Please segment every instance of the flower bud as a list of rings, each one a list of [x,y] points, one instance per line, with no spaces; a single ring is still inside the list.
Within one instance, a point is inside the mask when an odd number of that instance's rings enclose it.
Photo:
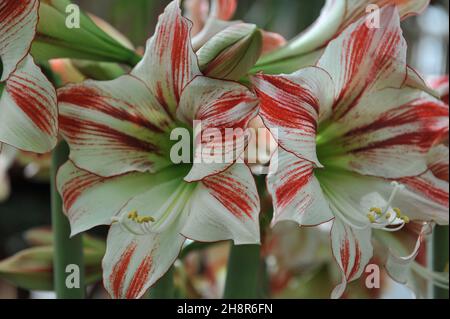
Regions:
[[[77,9],[76,5],[71,4],[70,0],[44,0],[40,2],[39,13],[40,18],[38,24],[36,37],[32,47],[32,53],[39,60],[48,60],[54,58],[71,58],[122,63],[134,66],[141,58],[132,50],[126,47],[105,32],[93,22],[89,16]]]
[[[221,79],[238,80],[247,74],[248,70],[252,68],[261,55],[262,49],[262,32],[258,29],[256,25],[250,24],[241,23],[231,26],[220,32],[212,38],[197,52],[199,59],[200,68],[205,75]]]
[[[53,258],[54,250],[52,245],[53,241],[51,230],[39,228],[28,231],[25,236],[28,242],[35,247],[26,249],[0,262],[0,278],[6,280],[23,289],[48,291],[53,290]],[[91,284],[100,281],[102,277],[102,272],[101,261],[106,250],[104,242],[89,236],[83,236],[84,255],[86,276],[86,284]]]

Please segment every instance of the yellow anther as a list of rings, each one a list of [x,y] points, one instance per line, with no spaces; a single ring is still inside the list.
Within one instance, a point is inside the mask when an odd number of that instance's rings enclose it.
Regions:
[[[376,218],[373,214],[369,213],[367,216],[369,220],[371,223],[375,223],[376,222]]]
[[[390,219],[392,215],[390,212],[386,214],[385,217],[386,219]]]
[[[382,216],[382,209],[377,207],[373,207],[370,209],[370,213],[371,212],[375,213],[380,216],[381,214]]]
[[[405,215],[406,216],[402,216],[400,217],[404,222],[406,224],[410,223],[410,218],[409,217]]]
[[[142,216],[144,217],[140,217],[140,221],[142,221],[142,223],[154,222],[156,220],[153,217],[149,216]]]
[[[139,216],[134,220],[138,223],[141,224],[150,222],[154,222],[155,221],[153,217],[149,216]]]
[[[402,212],[399,208],[395,208],[393,209],[396,214],[397,218],[401,218],[403,215],[402,216]]]
[[[134,219],[138,218],[138,214],[136,210],[131,211],[128,215],[128,218],[132,220],[136,220]]]

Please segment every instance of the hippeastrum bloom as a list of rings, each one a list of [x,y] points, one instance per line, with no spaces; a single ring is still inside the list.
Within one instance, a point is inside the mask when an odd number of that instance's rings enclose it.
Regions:
[[[386,268],[391,277],[398,282],[417,286],[417,279],[411,274],[433,281],[435,285],[446,287],[448,290],[448,273],[433,272],[425,267],[419,258],[421,251],[424,252],[424,243],[425,237],[431,233],[432,224],[422,221],[413,222],[401,231],[391,234],[376,232],[374,237],[388,249],[386,264]],[[433,185],[439,185],[443,189],[448,189],[449,177],[449,149],[444,143],[448,141],[448,126],[446,126],[427,155],[427,164],[428,170],[421,175],[401,178],[400,182],[407,186],[411,190],[419,194],[422,193],[437,191]],[[437,92],[443,102],[448,106],[448,76],[429,78],[428,85]],[[442,193],[442,203],[448,202],[448,193]],[[416,295],[422,293],[415,286]]]
[[[59,90],[61,132],[71,148],[70,161],[60,169],[57,182],[72,229],[72,235],[102,224],[112,224],[107,238],[107,251],[103,261],[105,287],[114,298],[138,298],[166,272],[175,260],[186,238],[206,242],[232,239],[237,244],[259,243],[259,200],[256,187],[250,171],[246,165],[232,162],[207,164],[198,159],[209,152],[216,154],[225,150],[215,140],[198,139],[199,135],[213,127],[222,132],[225,128],[245,128],[257,112],[257,99],[246,87],[234,82],[211,79],[201,75],[189,39],[190,23],[181,16],[178,1],[173,1],[160,17],[154,36],[148,41],[144,58],[130,74],[108,82],[88,81]],[[180,127],[196,132],[194,149],[187,149],[195,158],[194,164],[174,161],[172,151],[178,148],[170,136]],[[201,121],[203,131],[193,125],[194,120]],[[219,140],[229,147],[232,140]],[[236,157],[241,155],[236,147]],[[227,136],[232,139],[240,136]]]
[[[285,46],[261,58],[254,70],[256,72],[261,71],[272,74],[278,74],[282,72],[288,73],[293,72],[303,67],[314,65],[319,59],[328,43],[335,38],[350,25],[364,16],[376,6],[380,8],[392,5],[397,5],[402,19],[421,13],[428,5],[431,0],[327,0],[322,10],[320,15],[313,25],[304,32],[288,42]],[[376,23],[378,19],[373,19],[367,18],[368,21]]]
[[[37,12],[40,1],[34,0],[0,0],[0,152],[2,142],[24,150],[42,153],[49,151],[54,147],[57,141],[57,112],[56,93],[54,88],[34,62],[32,57],[28,54],[30,49],[31,43],[35,35],[38,17]]]
[[[269,130],[277,130],[280,149],[278,157],[272,160],[268,183],[275,207],[273,224],[288,219],[304,226],[311,226],[334,220],[331,233],[333,253],[342,272],[342,282],[333,292],[333,297],[341,297],[347,283],[360,277],[372,255],[371,233],[373,229],[392,231],[398,230],[411,221],[431,221],[448,225],[448,185],[427,174],[427,153],[444,131],[448,129],[448,106],[424,91],[425,85],[406,65],[406,42],[402,35],[398,11],[393,5],[380,10],[380,28],[369,28],[365,16],[349,27],[336,39],[330,43],[316,66],[303,69],[291,75],[257,75],[253,81],[260,99],[261,115]],[[423,176],[422,187],[412,187],[404,180]]]

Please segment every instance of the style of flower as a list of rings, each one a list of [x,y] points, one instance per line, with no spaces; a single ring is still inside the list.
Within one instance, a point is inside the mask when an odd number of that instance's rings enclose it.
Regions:
[[[257,99],[246,87],[237,83],[203,77],[198,69],[196,56],[191,48],[189,21],[182,17],[178,1],[172,1],[159,18],[155,34],[148,42],[143,60],[129,74],[108,82],[88,81],[61,89],[58,93],[60,112],[61,132],[70,147],[70,161],[61,168],[57,180],[59,190],[63,197],[65,211],[71,223],[72,234],[77,234],[98,225],[111,225],[107,241],[107,251],[103,261],[105,287],[114,298],[138,298],[170,268],[187,238],[204,242],[232,239],[236,245],[259,243],[259,199],[254,180],[248,167],[237,162],[207,164],[198,160],[206,151],[223,152],[222,148],[198,137],[208,129],[244,128],[257,113]],[[170,157],[172,147],[171,132],[179,126],[195,132],[194,164],[175,164]],[[202,133],[193,125],[193,121],[201,121]],[[223,142],[229,147],[230,139]],[[236,157],[241,155],[236,147]]]
[[[373,254],[371,239],[373,230],[398,231],[411,221],[431,221],[441,224],[448,224],[448,184],[428,174],[427,154],[448,127],[448,105],[428,94],[424,83],[406,63],[406,45],[400,26],[400,17],[396,7],[388,6],[380,10],[380,28],[370,28],[363,17],[343,31],[341,35],[329,44],[316,66],[303,69],[293,74],[276,76],[259,74],[252,79],[260,100],[261,114],[266,126],[272,131],[277,131],[279,146],[278,158],[272,160],[267,184],[273,197],[275,209],[273,223],[287,220],[294,221],[303,226],[311,226],[334,220],[331,234],[332,250],[342,274],[342,281],[331,294],[335,298],[342,296],[347,283],[360,277]],[[412,187],[407,181],[421,176],[421,187]]]
[[[43,153],[50,151],[56,144],[58,127],[57,118],[57,106],[55,89],[35,63],[29,53],[32,41],[35,35],[38,18],[38,12],[39,0],[0,0],[0,150],[3,143],[28,151]]]

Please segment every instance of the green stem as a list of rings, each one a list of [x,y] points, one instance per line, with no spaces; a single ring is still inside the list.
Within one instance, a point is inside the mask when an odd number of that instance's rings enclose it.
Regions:
[[[173,265],[169,270],[156,284],[153,288],[150,289],[150,294],[149,294],[151,299],[171,299],[175,298],[174,274],[174,272]]]
[[[224,299],[257,299],[259,296],[259,276],[261,268],[260,245],[242,245],[240,246],[232,245],[228,263],[224,295]]]
[[[68,221],[62,210],[62,201],[56,187],[56,176],[58,168],[67,161],[69,151],[66,142],[61,142],[54,150],[52,156],[51,185],[52,211],[52,224],[54,239],[54,288],[58,299],[81,299],[85,297],[84,264],[82,238],[80,234],[70,239],[70,226]]]
[[[439,272],[443,272],[448,267],[449,259],[449,226],[436,226],[433,237],[433,270]],[[435,286],[433,294],[435,299],[449,299],[449,291]]]

